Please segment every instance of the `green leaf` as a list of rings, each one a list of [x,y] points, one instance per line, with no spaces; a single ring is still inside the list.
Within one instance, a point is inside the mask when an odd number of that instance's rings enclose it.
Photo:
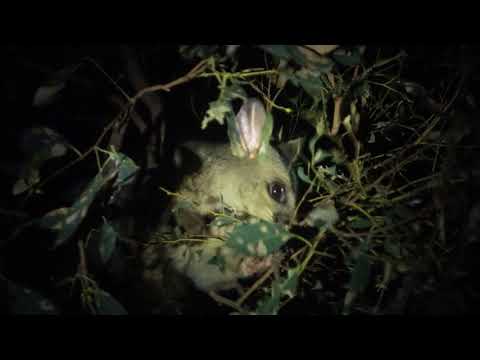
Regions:
[[[100,189],[118,173],[118,168],[122,163],[119,159],[118,154],[109,154],[111,155],[102,169],[89,184],[70,208],[62,208],[54,210],[48,213],[41,218],[34,221],[39,226],[57,231],[57,235],[54,243],[54,247],[64,244],[73,234],[86,216],[91,205]]]
[[[318,228],[320,230],[331,227],[339,220],[339,216],[333,201],[326,201],[319,204],[313,209],[309,213],[303,222],[305,224],[309,225],[309,226]]]
[[[236,99],[247,100],[247,95],[245,91],[241,85],[244,82],[236,80],[232,80],[230,85],[220,89],[220,93],[217,100],[209,103],[209,108],[202,122],[201,128],[205,129],[211,121],[216,121],[223,126],[225,119],[229,120],[234,117],[234,113],[232,105],[232,101]]]
[[[275,280],[272,284],[270,293],[266,297],[262,299],[257,303],[257,307],[255,313],[259,315],[274,315],[278,314],[282,297],[287,296],[292,299],[295,295],[297,290],[299,276],[300,272],[298,268],[293,269],[289,269],[286,278],[280,278]]]
[[[67,150],[67,143],[64,137],[52,129],[45,127],[34,127],[25,130],[22,134],[20,142],[20,148],[24,155],[29,158],[30,163],[35,165],[36,167],[40,166],[43,162],[51,158],[62,156],[66,154]]]
[[[369,220],[369,219],[361,217],[356,217],[350,222],[350,226],[354,229],[366,229],[370,228],[372,224],[371,223]]]
[[[272,284],[271,293],[265,298],[259,301],[256,308],[255,313],[259,315],[277,315],[280,308],[280,295],[277,283]]]
[[[197,58],[203,59],[207,57],[211,56],[215,54],[219,47],[218,45],[181,45],[179,48],[180,55],[186,59],[191,60]]]
[[[323,101],[324,97],[328,94],[329,90],[324,81],[320,75],[320,72],[315,72],[304,70],[301,72],[296,72],[290,79],[294,85],[302,87],[316,102]]]
[[[116,230],[106,221],[102,226],[99,233],[98,240],[99,252],[101,259],[104,264],[108,262],[114,252],[118,236]]]
[[[368,284],[370,277],[371,265],[367,255],[368,249],[368,244],[363,242],[359,249],[359,253],[353,270],[351,276],[349,287],[352,291],[356,293],[360,293],[364,291]]]
[[[201,128],[204,129],[207,127],[210,122],[215,120],[222,125],[224,124],[224,120],[229,114],[233,117],[233,110],[231,104],[227,101],[223,99],[220,99],[209,103],[209,108],[202,122]]]
[[[247,223],[242,223],[236,226],[229,235],[226,241],[226,246],[234,249],[241,253],[252,256],[260,256],[262,257],[275,252],[291,237],[291,234],[280,225],[259,219],[254,219]]]
[[[128,314],[126,310],[120,302],[119,302],[112,296],[107,292],[103,290],[99,289],[95,294],[97,315],[126,315]]]
[[[21,170],[19,177],[11,192],[15,195],[22,193],[40,180],[39,174],[39,170],[47,160],[65,155],[67,151],[68,144],[62,136],[50,128],[44,127],[35,127],[24,130],[20,143],[20,148],[26,159],[25,162],[20,164]]]
[[[210,224],[210,226],[221,227],[230,225],[234,223],[238,222],[238,220],[232,217],[228,216],[224,216],[220,215],[221,216],[217,216]]]
[[[296,172],[298,177],[303,181],[308,184],[313,184],[313,181],[306,175],[302,166],[298,166],[300,167],[297,167],[297,172]]]
[[[292,54],[291,54],[289,49],[291,45],[260,45],[259,47],[265,51],[269,53],[278,58],[284,59],[288,61],[292,58]]]
[[[265,51],[273,55],[274,57],[288,61],[292,60],[299,65],[303,66],[307,63],[305,56],[297,49],[297,45],[260,45],[259,47]]]
[[[386,252],[396,258],[400,258],[401,256],[401,248],[400,244],[396,242],[396,241],[389,237],[387,237],[384,242],[385,250]]]
[[[125,155],[121,153],[111,153],[111,157],[115,162],[116,167],[118,172],[118,175],[113,186],[116,187],[120,185],[126,185],[132,183],[134,179],[134,175],[139,169],[139,168],[132,159]]]
[[[361,56],[359,51],[355,48],[354,48],[349,51],[347,51],[344,49],[339,49],[335,50],[332,54],[332,58],[333,58],[335,62],[337,62],[342,65],[347,66],[352,66],[357,65],[361,63]]]

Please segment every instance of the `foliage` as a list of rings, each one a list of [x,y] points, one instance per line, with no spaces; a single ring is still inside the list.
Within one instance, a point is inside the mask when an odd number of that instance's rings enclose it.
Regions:
[[[447,130],[447,119],[452,119],[452,106],[460,95],[462,83],[454,83],[441,96],[438,89],[427,90],[420,84],[404,80],[402,70],[409,56],[401,50],[387,56],[367,56],[376,51],[366,46],[290,45],[261,45],[249,50],[261,52],[268,61],[264,67],[240,69],[236,58],[243,46],[181,46],[180,53],[188,60],[200,59],[199,63],[186,75],[167,84],[144,88],[132,97],[121,91],[124,101],[116,116],[105,125],[95,144],[82,153],[55,131],[47,127],[32,128],[24,133],[24,169],[16,174],[13,195],[23,197],[22,206],[27,207],[31,200],[45,195],[40,190],[60,173],[67,173],[71,166],[88,161],[97,165],[97,172],[71,204],[47,209],[39,216],[30,216],[13,230],[7,242],[15,242],[27,228],[38,226],[53,231],[53,250],[66,246],[79,246],[77,273],[65,279],[67,284],[80,284],[82,305],[91,314],[126,314],[122,304],[99,286],[87,267],[86,242],[94,244],[105,267],[111,262],[122,237],[115,227],[111,210],[136,177],[139,167],[132,158],[112,148],[113,135],[124,136],[126,125],[135,118],[135,106],[145,95],[161,91],[175,91],[176,85],[212,79],[216,82],[218,91],[209,103],[199,127],[205,131],[214,122],[226,126],[232,146],[240,155],[254,153],[272,139],[285,139],[286,128],[294,132],[298,123],[303,126],[295,136],[306,138],[301,160],[293,169],[300,181],[301,189],[294,228],[288,229],[259,219],[237,220],[227,214],[215,214],[212,225],[231,229],[224,245],[242,254],[262,257],[282,252],[282,259],[235,300],[217,294],[215,299],[241,313],[260,314],[277,314],[287,311],[291,302],[314,290],[314,283],[324,283],[322,291],[333,293],[328,302],[337,314],[363,313],[370,314],[404,313],[408,310],[403,298],[429,292],[425,287],[406,285],[426,274],[438,280],[451,263],[450,253],[462,247],[455,237],[459,230],[445,215],[451,200],[445,192],[466,181],[466,175],[451,164],[457,156],[457,146],[468,137],[471,127],[461,126],[452,136]],[[69,81],[76,76],[78,65],[73,65],[55,73],[34,95],[33,106],[48,107],[60,98]],[[57,308],[37,293],[12,283],[12,291],[20,299],[14,306],[14,312],[57,312]],[[265,116],[244,131],[235,117],[235,102],[247,103],[253,94],[265,105]],[[63,157],[71,150],[79,157],[54,173],[41,176],[41,170],[50,159]],[[253,148],[244,147],[243,131],[253,132],[258,138]],[[222,267],[225,261],[215,257],[212,263]]]

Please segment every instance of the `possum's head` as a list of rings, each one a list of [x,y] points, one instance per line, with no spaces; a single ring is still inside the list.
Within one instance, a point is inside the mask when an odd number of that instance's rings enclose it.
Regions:
[[[191,154],[182,153],[187,156],[177,158],[177,165],[181,167],[185,163],[192,162],[196,164],[181,186],[179,190],[189,197],[198,205],[197,212],[203,215],[226,208],[232,210],[238,215],[248,215],[275,222],[288,223],[294,214],[296,199],[294,183],[290,173],[291,166],[299,152],[302,140],[296,140],[282,144],[277,149],[268,144],[269,134],[272,128],[271,117],[265,111],[261,102],[255,99],[248,99],[239,111],[229,129],[230,144],[194,143],[185,144],[182,148]]]
[[[270,147],[262,157],[254,160],[247,159],[229,158],[212,165],[212,186],[221,196],[223,203],[237,211],[271,221],[284,223],[289,221],[295,209],[296,197],[294,187],[286,164],[274,148]]]
[[[232,155],[228,144],[217,144],[195,143],[188,144],[187,148],[198,157],[200,167],[184,181],[179,191],[186,195],[196,202],[199,206],[197,210],[206,216],[210,211],[218,211],[222,208],[233,209],[237,214],[254,216],[270,221],[284,223],[289,222],[294,214],[296,199],[296,192],[294,180],[289,171],[297,149],[300,145],[299,140],[280,145],[280,151],[269,145],[263,155],[255,159],[239,158]]]

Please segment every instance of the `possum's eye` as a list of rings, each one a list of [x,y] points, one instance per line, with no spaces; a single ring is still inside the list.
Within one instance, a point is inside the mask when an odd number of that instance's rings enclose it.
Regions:
[[[273,199],[277,202],[283,204],[285,204],[287,199],[286,188],[286,187],[283,183],[276,181],[269,183],[268,186],[268,190],[271,197]]]

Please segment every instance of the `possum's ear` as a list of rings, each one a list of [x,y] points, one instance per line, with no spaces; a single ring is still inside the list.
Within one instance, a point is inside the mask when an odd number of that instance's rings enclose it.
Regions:
[[[200,156],[189,147],[183,144],[176,147],[174,151],[173,158],[173,163],[176,170],[186,175],[191,174],[199,170],[202,164]]]
[[[300,156],[301,152],[304,142],[304,138],[299,138],[297,139],[291,140],[287,142],[282,143],[277,146],[279,151],[286,161],[288,169],[290,170],[291,166],[297,161]]]

